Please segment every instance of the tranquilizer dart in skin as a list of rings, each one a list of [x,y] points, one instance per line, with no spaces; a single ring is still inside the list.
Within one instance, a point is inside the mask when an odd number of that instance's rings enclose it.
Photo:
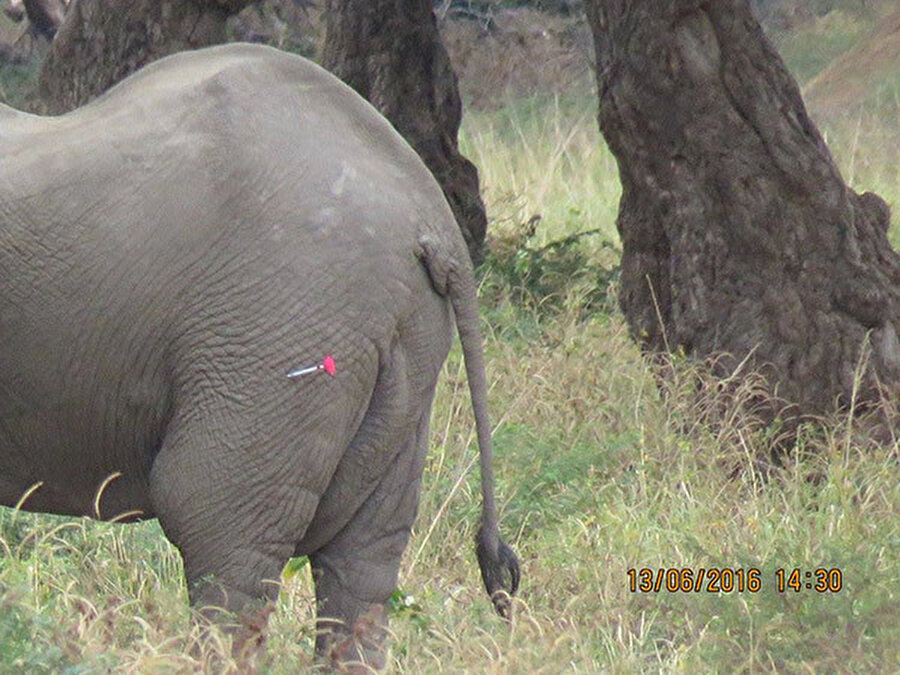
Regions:
[[[317,365],[305,367],[288,373],[287,378],[296,378],[305,375],[322,371],[333,377],[336,371],[336,365],[332,355],[326,355],[324,359],[323,363]]]

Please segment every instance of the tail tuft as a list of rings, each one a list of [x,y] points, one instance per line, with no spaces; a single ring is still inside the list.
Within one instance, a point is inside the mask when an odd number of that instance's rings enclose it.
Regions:
[[[486,532],[484,528],[479,531],[476,552],[483,581],[486,589],[498,614],[505,619],[510,619],[511,599],[518,590],[520,575],[518,559],[512,549],[494,533]]]

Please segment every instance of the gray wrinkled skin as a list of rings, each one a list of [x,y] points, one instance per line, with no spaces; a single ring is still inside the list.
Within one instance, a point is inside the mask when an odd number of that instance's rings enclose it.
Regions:
[[[31,117],[0,105],[0,502],[13,506],[34,483],[43,483],[23,504],[29,510],[75,515],[156,517],[181,552],[193,604],[241,611],[275,595],[281,568],[291,555],[311,556],[321,620],[336,619],[335,636],[322,635],[316,645],[321,655],[381,664],[385,603],[394,586],[417,506],[434,388],[451,341],[454,310],[463,343],[481,445],[485,503],[478,546],[488,591],[515,590],[518,574],[515,558],[498,537],[492,494],[484,377],[471,270],[462,236],[435,180],[393,128],[347,86],[304,59],[263,47],[231,45],[171,56],[134,75],[91,104],[58,118]],[[338,372],[287,379],[289,370],[319,362],[333,353]],[[122,473],[105,487],[95,514],[95,494],[108,475]]]

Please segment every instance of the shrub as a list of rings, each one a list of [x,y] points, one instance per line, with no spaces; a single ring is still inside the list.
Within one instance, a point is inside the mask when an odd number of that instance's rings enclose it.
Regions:
[[[482,296],[488,303],[497,307],[507,299],[518,309],[532,311],[538,315],[555,314],[564,309],[573,310],[583,317],[599,313],[609,313],[612,309],[610,286],[618,281],[620,253],[610,241],[601,241],[600,250],[610,252],[610,261],[604,262],[588,251],[584,241],[603,233],[596,229],[577,232],[535,248],[529,245],[542,218],[537,214],[527,221],[489,235],[485,260],[478,270],[482,280]]]

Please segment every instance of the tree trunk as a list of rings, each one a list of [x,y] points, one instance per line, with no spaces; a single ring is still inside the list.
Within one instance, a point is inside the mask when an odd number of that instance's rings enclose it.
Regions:
[[[596,48],[600,128],[618,162],[623,191],[617,225],[623,243],[621,306],[633,335],[650,353],[678,348],[702,356],[728,352],[730,368],[744,359],[764,373],[779,397],[792,404],[794,415],[821,414],[839,405],[876,399],[879,383],[895,393],[900,385],[900,259],[886,240],[890,208],[874,193],[857,194],[845,185],[819,132],[808,118],[796,84],[752,16],[747,0],[589,0],[586,4]]]
[[[39,99],[34,107],[44,114],[59,114],[84,104],[147,63],[176,52],[208,46],[226,41],[226,19],[257,0],[77,0],[72,3],[41,70],[39,82]]]
[[[323,65],[342,79],[373,104],[397,129],[418,153],[439,182],[460,226],[474,261],[479,259],[486,228],[486,214],[479,194],[477,170],[458,150],[457,135],[461,117],[461,107],[456,78],[438,33],[431,0],[328,0],[325,11],[326,27]]]
[[[48,40],[52,40],[59,27],[64,20],[66,11],[66,2],[62,0],[21,0],[32,30],[36,35],[40,35]],[[11,2],[10,7],[13,18],[17,6]]]

